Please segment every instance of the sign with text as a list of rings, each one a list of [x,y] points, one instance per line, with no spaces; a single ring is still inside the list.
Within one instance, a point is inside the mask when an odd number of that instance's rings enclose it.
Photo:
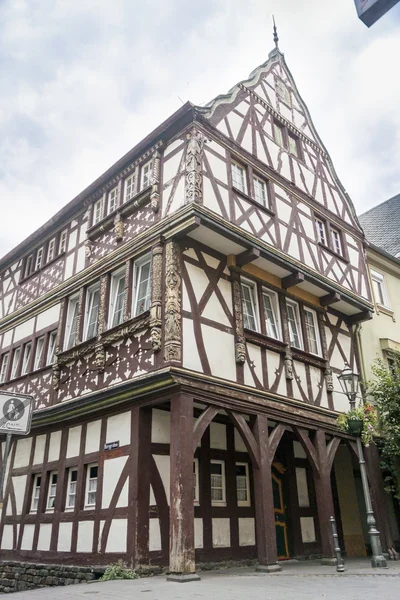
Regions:
[[[369,27],[375,23],[378,20],[389,10],[399,2],[399,0],[355,0],[356,7],[359,18]]]
[[[113,450],[119,448],[119,441],[115,441],[111,442],[106,442],[104,445],[104,451],[108,451]]]
[[[14,394],[5,392],[0,392],[0,433],[8,433],[18,435],[25,435],[30,432],[33,404],[33,397],[31,396]]]

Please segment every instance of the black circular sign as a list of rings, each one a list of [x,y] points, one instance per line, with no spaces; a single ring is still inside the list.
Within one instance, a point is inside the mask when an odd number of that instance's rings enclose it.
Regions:
[[[13,398],[8,399],[3,406],[3,414],[5,418],[9,421],[15,421],[19,420],[24,415],[25,409],[23,402],[21,400]]]

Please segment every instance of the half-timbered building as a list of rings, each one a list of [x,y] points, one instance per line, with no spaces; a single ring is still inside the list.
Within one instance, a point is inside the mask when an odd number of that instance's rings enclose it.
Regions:
[[[354,330],[357,323],[369,318],[373,306],[364,257],[364,238],[350,200],[336,174],[278,46],[249,77],[202,108],[186,103],[49,221],[0,261],[0,390],[33,395],[35,404],[31,435],[12,440],[0,529],[2,556],[34,561],[107,564],[121,558],[131,564],[168,564],[172,574],[194,574],[196,562],[254,558],[264,569],[276,569],[279,558],[315,556],[334,558],[329,518],[335,514],[343,547],[349,555],[366,554],[362,507],[359,501],[356,451],[352,439],[336,429],[337,411],[347,410],[347,398],[339,392],[337,378],[346,360],[356,372],[359,366]],[[384,512],[375,507],[385,549],[391,544]],[[376,461],[368,461],[376,485],[382,485]]]

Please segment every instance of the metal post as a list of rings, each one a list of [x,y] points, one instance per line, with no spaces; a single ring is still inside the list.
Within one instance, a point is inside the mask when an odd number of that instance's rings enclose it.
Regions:
[[[387,568],[387,562],[382,553],[379,531],[376,528],[376,521],[373,512],[368,481],[365,462],[363,453],[361,437],[357,437],[357,446],[361,476],[367,516],[368,532],[370,538],[372,554],[371,565],[374,568],[378,567]]]
[[[343,572],[345,571],[344,562],[341,554],[341,550],[339,544],[338,536],[337,531],[336,524],[335,520],[333,516],[331,516],[330,519],[332,529],[332,533],[334,542],[334,548],[336,556],[337,563],[337,567],[336,568],[337,572]]]
[[[4,496],[4,482],[7,464],[7,461],[10,449],[11,444],[11,440],[12,434],[7,432],[6,438],[6,442],[1,471],[0,472],[0,509],[2,509]]]

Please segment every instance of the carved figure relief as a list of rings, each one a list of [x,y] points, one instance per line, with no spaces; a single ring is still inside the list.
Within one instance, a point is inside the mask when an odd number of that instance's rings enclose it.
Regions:
[[[104,346],[101,343],[96,345],[95,350],[95,361],[94,361],[97,368],[100,372],[104,371],[106,355]]]
[[[186,157],[185,199],[185,203],[195,202],[202,203],[203,196],[202,193],[202,182],[203,178],[202,173],[203,149],[204,145],[204,137],[201,132],[200,132],[193,127],[187,137],[188,141]]]
[[[293,380],[294,376],[293,371],[293,361],[289,346],[287,346],[286,349],[284,360],[285,369],[285,373],[286,379],[291,380]]]
[[[92,254],[94,244],[90,239],[86,239],[85,242],[85,254],[87,258],[90,258]]]
[[[237,364],[244,364],[246,359],[246,348],[243,325],[243,317],[242,300],[240,282],[238,273],[234,271],[231,271],[232,278],[233,298],[234,317],[235,329],[235,359]]]
[[[120,214],[118,213],[117,213],[114,219],[114,230],[115,242],[119,242],[123,240],[124,232],[124,223],[122,218]]]
[[[160,194],[159,190],[160,176],[160,155],[157,150],[153,155],[153,162],[152,185],[152,189],[151,193],[150,200],[151,207],[154,213],[157,213],[159,209]]]
[[[152,287],[150,313],[150,322],[152,347],[155,352],[161,349],[161,327],[162,323],[161,316],[162,288],[161,284],[162,280],[162,263],[163,247],[161,243],[152,248]]]
[[[166,285],[165,296],[165,340],[164,359],[167,361],[173,361],[177,362],[181,361],[182,350],[181,337],[181,287],[180,248],[179,244],[173,241],[169,241],[166,246],[166,276],[165,281]]]

